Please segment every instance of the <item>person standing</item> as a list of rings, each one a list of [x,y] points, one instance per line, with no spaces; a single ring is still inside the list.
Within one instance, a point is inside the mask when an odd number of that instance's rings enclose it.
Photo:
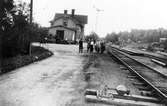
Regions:
[[[90,39],[87,43],[87,53],[90,52]]]
[[[96,41],[95,48],[96,52],[99,53],[100,51],[100,42],[98,41]]]
[[[101,50],[101,55],[105,50],[105,44],[102,40],[100,44]]]
[[[83,42],[81,38],[79,41],[79,53],[83,53]]]
[[[92,39],[91,41],[90,44],[90,53],[94,52],[93,51],[93,47],[94,43]]]

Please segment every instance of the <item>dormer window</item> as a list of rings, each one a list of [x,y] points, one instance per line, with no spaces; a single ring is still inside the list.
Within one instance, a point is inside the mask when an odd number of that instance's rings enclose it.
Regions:
[[[69,20],[65,19],[63,21],[63,26],[67,26],[68,25],[68,21]]]

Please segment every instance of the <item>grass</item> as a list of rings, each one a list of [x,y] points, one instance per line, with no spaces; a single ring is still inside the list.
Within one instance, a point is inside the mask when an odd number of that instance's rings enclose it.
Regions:
[[[8,58],[3,59],[1,62],[1,74],[4,73],[8,72],[17,68],[30,64],[36,61],[39,61],[48,57],[52,55],[53,55],[53,53],[46,49],[38,46],[32,46],[32,52],[31,56],[29,55],[18,55],[14,57]]]

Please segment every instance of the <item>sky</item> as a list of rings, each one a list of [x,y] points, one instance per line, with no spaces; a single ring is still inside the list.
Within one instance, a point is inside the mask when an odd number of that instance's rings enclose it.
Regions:
[[[106,36],[107,33],[125,31],[129,31],[132,29],[152,29],[163,28],[167,29],[167,0],[32,0],[34,1],[33,6],[33,17],[35,22],[37,22],[42,26],[44,26],[49,27],[50,25],[49,21],[51,21],[54,17],[55,13],[62,13],[65,11],[63,10],[68,10],[68,13],[71,13],[71,9],[75,9],[75,14],[87,15],[88,17],[88,24],[86,24],[85,29],[85,35],[89,34],[93,31],[95,31],[98,35],[102,37]],[[30,2],[30,0],[21,0],[23,1]],[[97,12],[97,9],[99,9],[102,11]]]

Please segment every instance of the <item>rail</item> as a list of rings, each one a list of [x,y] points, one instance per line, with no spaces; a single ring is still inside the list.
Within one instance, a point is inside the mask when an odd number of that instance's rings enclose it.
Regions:
[[[164,75],[160,73],[148,66],[140,62],[129,56],[129,55],[118,49],[115,49],[111,47],[109,47],[108,52],[113,56],[116,58],[132,72],[134,73],[147,84],[148,84],[150,88],[152,88],[153,91],[157,93],[155,94],[158,95],[158,96],[163,103],[167,104],[167,77]]]

